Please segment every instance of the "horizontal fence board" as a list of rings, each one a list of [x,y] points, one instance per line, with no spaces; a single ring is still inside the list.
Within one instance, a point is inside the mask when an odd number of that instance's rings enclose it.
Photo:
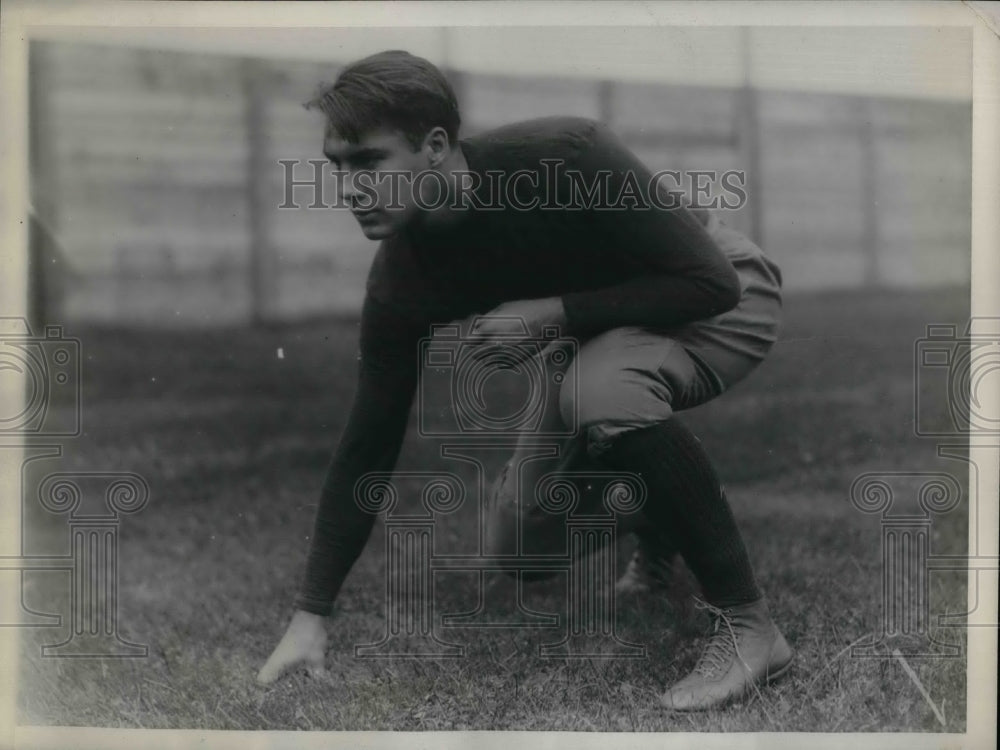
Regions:
[[[295,188],[299,209],[283,209],[286,175],[278,159],[297,159],[296,180],[312,177],[308,159],[322,160],[323,115],[302,108],[323,80],[334,80],[338,67],[320,62],[256,62],[252,69],[236,58],[83,45],[45,44],[52,70],[49,87],[55,160],[53,183],[60,194],[57,232],[73,274],[65,305],[69,317],[153,325],[202,325],[248,321],[253,313],[250,286],[251,209],[256,211],[277,264],[269,313],[280,318],[358,310],[376,243],[367,240],[348,211],[309,207],[310,188]],[[971,108],[968,104],[868,99],[839,95],[762,91],[756,94],[759,134],[759,192],[747,198],[761,212],[763,245],[782,266],[788,290],[866,284],[871,266],[865,244],[866,213],[875,209],[877,282],[908,286],[968,281],[971,148]],[[560,114],[605,119],[650,170],[746,170],[740,90],[462,73],[456,77],[466,136],[521,119]],[[263,96],[259,174],[263,179],[256,208],[249,207],[246,84],[255,84]],[[750,205],[722,214],[731,226],[751,231]],[[322,196],[326,204],[335,202],[334,184],[327,173]],[[861,190],[866,173],[873,179],[875,203]],[[864,139],[871,137],[871,159],[865,157]]]

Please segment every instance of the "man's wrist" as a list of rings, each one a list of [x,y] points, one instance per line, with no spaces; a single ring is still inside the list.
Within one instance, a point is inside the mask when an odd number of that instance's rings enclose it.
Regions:
[[[556,302],[555,309],[556,325],[558,325],[561,336],[566,337],[574,334],[574,324],[564,296],[554,298]]]
[[[330,601],[313,598],[300,594],[295,599],[293,605],[296,611],[310,614],[319,617],[327,617],[331,615],[333,610],[333,603]]]
[[[560,330],[560,335],[566,335],[568,327],[568,321],[565,308],[562,297],[554,297],[550,299],[551,311],[550,324],[558,326]]]

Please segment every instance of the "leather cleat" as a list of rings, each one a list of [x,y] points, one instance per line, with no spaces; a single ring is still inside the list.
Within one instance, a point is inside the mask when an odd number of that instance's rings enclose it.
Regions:
[[[771,619],[764,598],[749,604],[723,608],[704,605],[713,616],[712,632],[698,661],[692,671],[663,694],[659,700],[665,708],[678,711],[694,711],[718,708],[753,691],[759,685],[769,683],[781,677],[790,669],[794,653]]]

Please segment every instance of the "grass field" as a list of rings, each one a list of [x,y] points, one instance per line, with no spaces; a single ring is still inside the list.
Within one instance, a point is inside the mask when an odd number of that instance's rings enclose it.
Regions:
[[[924,292],[850,292],[789,298],[781,341],[762,368],[724,397],[686,414],[718,465],[778,622],[799,655],[789,677],[732,708],[698,715],[673,715],[660,710],[655,696],[693,665],[700,643],[664,600],[636,600],[619,606],[618,631],[626,640],[647,645],[647,660],[541,659],[536,652],[553,634],[542,630],[500,629],[448,633],[469,648],[464,659],[357,659],[352,647],[380,639],[385,623],[381,526],[346,583],[329,626],[328,676],[314,679],[300,673],[264,689],[252,680],[285,626],[303,565],[321,478],[345,420],[355,375],[356,323],[329,321],[269,329],[186,333],[96,329],[70,330],[82,340],[84,433],[46,471],[132,471],[145,476],[152,489],[149,507],[122,522],[119,623],[123,637],[150,646],[148,659],[41,659],[38,644],[61,642],[67,634],[58,628],[25,630],[18,715],[21,724],[240,729],[534,729],[646,731],[963,731],[965,726],[965,659],[911,659],[909,663],[946,719],[943,727],[898,660],[852,658],[849,647],[881,631],[880,518],[860,513],[849,503],[850,482],[863,471],[950,471],[966,485],[966,465],[937,458],[933,442],[913,436],[913,346],[928,323],[961,323],[969,316],[965,289]],[[28,573],[25,601],[33,610],[65,612],[66,579],[62,573]],[[934,520],[932,552],[958,555],[966,549],[967,504]],[[436,603],[444,613],[472,609],[478,596],[470,574],[440,574]],[[963,612],[967,601],[964,575],[949,573],[931,575],[931,613]],[[26,545],[51,546],[66,538],[65,520],[29,511]],[[538,611],[565,612],[564,587],[560,578],[528,587],[526,603]],[[469,514],[455,513],[437,528],[439,550],[459,549],[469,535]],[[438,468],[434,445],[409,434],[400,468]],[[922,393],[944,419],[944,395]],[[941,638],[964,643],[961,629],[949,629]]]

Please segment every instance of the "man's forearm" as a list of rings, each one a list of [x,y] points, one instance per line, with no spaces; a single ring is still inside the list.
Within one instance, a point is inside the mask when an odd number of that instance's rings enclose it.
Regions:
[[[362,383],[345,435],[329,468],[323,486],[314,524],[303,582],[296,600],[297,608],[323,615],[330,614],[333,602],[350,570],[364,549],[375,521],[375,514],[367,512],[355,501],[355,488],[359,479],[367,473],[377,471],[391,471],[397,458],[405,431],[408,414],[409,397],[405,391],[385,392],[382,399],[373,395],[370,385]]]
[[[667,329],[719,315],[733,308],[739,302],[741,290],[738,276],[731,265],[712,274],[697,278],[674,277],[665,275],[636,278],[612,287],[568,294],[562,297],[569,331],[576,334],[594,334],[617,327],[638,326]]]
[[[333,602],[349,572],[365,547],[375,521],[375,516],[362,510],[353,500],[354,472],[338,471],[336,460],[329,470],[328,483],[324,483],[314,524],[303,582],[295,601],[296,608],[324,616],[331,614]]]
[[[360,349],[361,353],[358,386],[343,437],[328,470],[320,496],[303,582],[296,600],[297,608],[327,616],[345,578],[365,547],[375,520],[375,515],[364,510],[355,501],[355,488],[359,479],[369,472],[387,472],[393,470],[404,437],[418,377],[415,343],[423,326],[415,322],[406,323],[369,298],[362,314]]]

